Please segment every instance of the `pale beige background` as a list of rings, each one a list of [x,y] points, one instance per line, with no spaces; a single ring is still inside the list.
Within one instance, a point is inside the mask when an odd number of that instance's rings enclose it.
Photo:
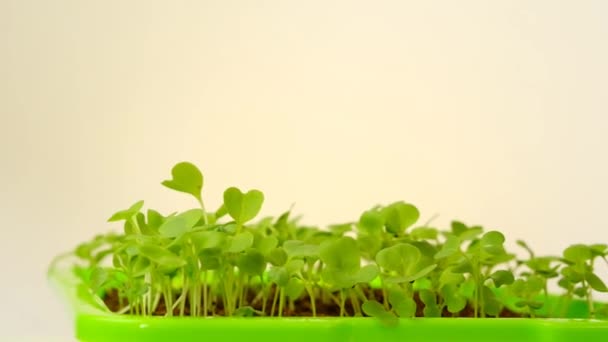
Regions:
[[[277,214],[295,201],[297,211],[305,215],[306,222],[328,223],[350,219],[372,205],[402,199],[418,204],[425,219],[439,212],[442,226],[454,218],[504,230],[510,239],[525,238],[541,253],[554,253],[573,242],[608,242],[606,211],[608,187],[608,62],[608,1],[278,1],[0,1],[0,213],[2,220],[0,321],[5,334],[70,334],[70,323],[45,281],[45,271],[52,256],[99,232],[117,228],[104,222],[111,213],[141,199],[165,212],[194,203],[159,186],[175,161],[190,160],[201,166],[207,178],[206,197],[210,207],[218,205],[224,187],[262,188],[267,198],[264,214]]]

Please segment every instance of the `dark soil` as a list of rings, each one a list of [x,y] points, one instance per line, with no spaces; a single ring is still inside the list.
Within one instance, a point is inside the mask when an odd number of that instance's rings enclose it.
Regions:
[[[285,300],[285,306],[282,317],[313,317],[310,298],[304,295],[300,299],[293,302],[293,305],[289,305],[289,301]],[[339,305],[332,301],[327,299],[324,301],[319,298],[316,302],[317,317],[337,317],[341,314]],[[118,291],[110,290],[103,299],[105,303],[111,311],[116,312],[120,311],[121,307],[119,303]],[[460,312],[456,314],[451,314],[445,307],[442,313],[442,317],[474,317],[474,308],[469,305]],[[212,312],[208,312],[208,315],[219,316],[224,316],[224,310],[222,300],[212,300],[211,304]],[[262,300],[255,300],[255,293],[249,291],[245,304],[259,311],[262,311]],[[383,300],[382,290],[367,290],[366,293],[367,298],[372,298],[380,302],[384,301]],[[523,317],[520,313],[513,312],[505,307],[501,312],[498,317],[502,318]],[[153,315],[164,316],[167,312],[167,308],[162,297]],[[416,293],[414,296],[417,305],[416,317],[424,317],[423,311],[424,305]],[[346,316],[354,316],[355,314],[351,301],[347,299],[345,307]],[[266,306],[266,314],[270,313],[274,291],[270,292]],[[190,316],[190,303],[186,300],[184,315]],[[179,308],[176,308],[172,314],[179,315]],[[275,317],[279,313],[275,312]]]

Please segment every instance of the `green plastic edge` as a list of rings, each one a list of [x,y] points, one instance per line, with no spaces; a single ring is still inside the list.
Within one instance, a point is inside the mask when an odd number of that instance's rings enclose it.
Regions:
[[[290,342],[336,342],[340,341],[363,342],[386,341],[465,341],[469,342],[504,341],[570,341],[583,339],[587,342],[608,341],[608,320],[574,318],[558,319],[523,318],[483,319],[459,318],[423,318],[401,319],[397,326],[387,326],[375,318],[242,318],[141,317],[113,314],[106,309],[79,281],[72,273],[68,255],[53,262],[48,273],[50,283],[70,306],[75,321],[75,336],[78,340],[86,342],[130,341],[135,342],[178,341],[188,342],[201,341],[239,341]],[[568,317],[585,317],[587,310],[586,305],[580,301],[573,301],[568,310]]]

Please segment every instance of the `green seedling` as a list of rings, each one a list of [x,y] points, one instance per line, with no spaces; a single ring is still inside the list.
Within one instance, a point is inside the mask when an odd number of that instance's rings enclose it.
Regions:
[[[378,276],[379,271],[377,266],[372,264],[361,267],[361,257],[359,249],[355,240],[349,237],[341,237],[334,240],[326,241],[320,245],[319,252],[319,256],[324,265],[321,276],[331,289],[338,289],[340,296],[340,316],[343,316],[345,312],[345,304],[346,292],[353,291],[350,289],[360,283],[368,283]],[[355,303],[355,311],[359,308]],[[352,296],[353,300],[357,297]],[[356,313],[361,314],[361,312]]]
[[[555,281],[564,291],[564,300],[569,301],[575,296],[587,299],[590,317],[607,317],[608,306],[593,306],[593,294],[608,291],[595,262],[608,262],[608,246],[604,244],[576,244],[566,248],[560,257],[536,255],[523,240],[516,243],[527,252],[528,258],[517,260],[505,247],[505,236],[497,231],[484,231],[481,226],[469,226],[456,220],[445,230],[430,226],[430,220],[419,226],[420,212],[415,206],[402,201],[374,207],[363,212],[357,220],[325,227],[302,225],[291,209],[276,217],[257,218],[264,201],[264,194],[257,190],[243,191],[231,186],[224,193],[217,210],[208,213],[202,199],[203,175],[196,166],[188,162],[180,162],[171,169],[171,179],[161,183],[166,187],[193,196],[198,203],[197,207],[165,216],[154,209],[143,210],[144,202],[140,201],[112,215],[108,221],[122,223],[123,232],[100,235],[77,246],[73,253],[81,261],[73,268],[84,289],[97,295],[100,305],[105,307],[104,296],[114,295],[118,298],[111,310],[122,314],[180,316],[235,316],[239,317],[299,315],[306,302],[313,316],[326,315],[335,309],[339,316],[374,316],[388,325],[398,324],[399,319],[415,317],[463,316],[472,309],[474,317],[498,316],[512,302],[521,314],[532,317],[549,311],[546,305],[549,284]]]
[[[596,259],[599,258],[606,260],[606,245],[590,245],[576,244],[570,246],[564,250],[562,261],[566,264],[561,270],[561,277],[559,285],[567,289],[567,297],[571,298],[572,294],[585,298],[588,303],[590,317],[595,317],[595,309],[593,303],[593,290],[600,292],[608,292],[608,288],[602,280],[595,272],[594,268]]]

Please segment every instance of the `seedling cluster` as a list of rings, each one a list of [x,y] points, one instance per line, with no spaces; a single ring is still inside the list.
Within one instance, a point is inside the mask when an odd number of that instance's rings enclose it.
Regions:
[[[562,298],[567,301],[577,297],[587,299],[591,318],[597,314],[592,299],[594,292],[608,292],[607,288],[594,269],[597,261],[608,263],[607,244],[571,245],[559,256],[537,256],[523,240],[517,242],[529,255],[523,260],[505,249],[503,233],[454,221],[449,230],[439,230],[428,224],[419,224],[419,210],[405,201],[374,207],[362,213],[357,221],[331,226],[326,229],[301,225],[288,211],[277,217],[267,217],[255,221],[265,198],[259,190],[242,191],[232,186],[224,192],[222,205],[215,211],[206,211],[202,197],[203,175],[194,164],[183,162],[173,166],[171,179],[161,183],[168,188],[191,195],[199,207],[165,216],[154,210],[142,211],[143,200],[113,215],[108,220],[124,222],[124,233],[102,235],[78,246],[74,253],[84,261],[74,270],[88,288],[103,298],[114,291],[118,299],[115,311],[137,315],[244,316],[276,316],[304,314],[298,304],[307,302],[310,316],[319,316],[318,307],[335,307],[336,315],[375,316],[392,323],[399,317],[422,315],[426,317],[461,316],[468,309],[473,317],[498,317],[511,302],[525,316],[535,317],[546,304],[549,281],[555,281],[563,290]]]

